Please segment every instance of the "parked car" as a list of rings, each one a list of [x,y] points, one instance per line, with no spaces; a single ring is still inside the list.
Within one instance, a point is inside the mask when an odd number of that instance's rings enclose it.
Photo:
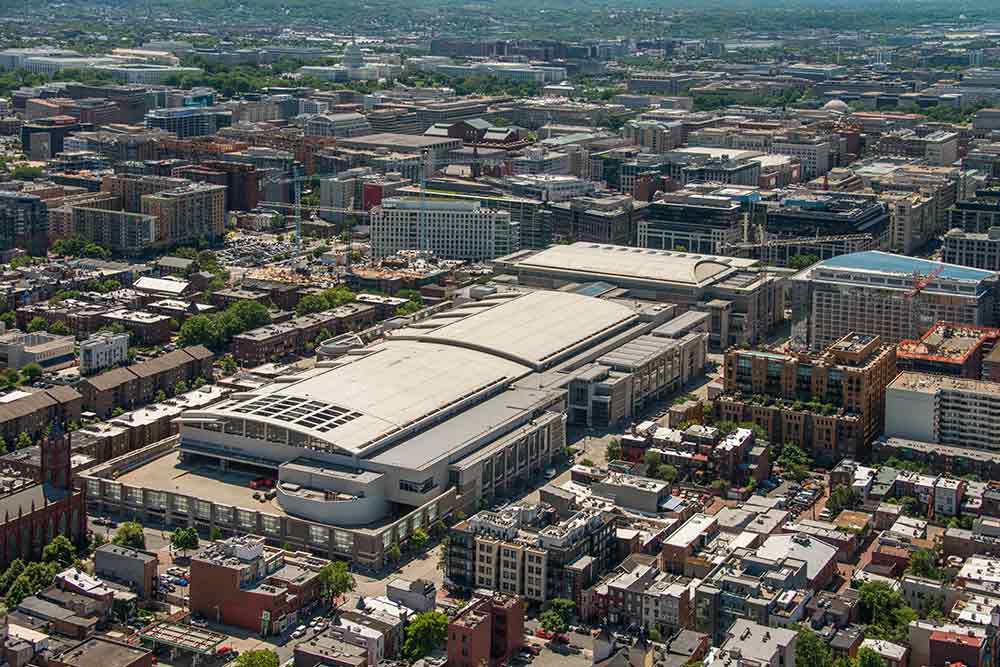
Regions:
[[[554,634],[543,629],[539,628],[536,632],[535,635],[540,638],[547,639],[553,639]]]
[[[184,578],[180,577],[174,579],[172,583],[176,584],[178,586],[188,586],[188,580]]]
[[[547,479],[553,479],[557,474],[556,469],[553,467],[545,468],[544,475]]]
[[[292,640],[293,639],[298,639],[304,636],[305,632],[299,630],[295,630],[291,635]]]
[[[197,627],[204,628],[208,626],[207,620],[200,618],[192,618],[190,622],[191,625]]]

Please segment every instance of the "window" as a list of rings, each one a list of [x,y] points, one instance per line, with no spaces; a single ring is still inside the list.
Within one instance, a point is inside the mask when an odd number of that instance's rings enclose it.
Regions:
[[[100,497],[101,493],[100,484],[100,480],[96,479],[87,479],[87,489],[88,495],[94,498]]]
[[[244,509],[238,509],[238,521],[240,526],[247,528],[254,528],[256,525],[256,512]]]
[[[334,530],[334,549],[341,553],[349,554],[353,553],[354,541],[354,536],[352,532],[341,530]]]
[[[195,500],[195,514],[198,518],[211,519],[212,507],[210,501],[199,500]]]
[[[437,486],[433,476],[421,482],[415,482],[407,480],[400,480],[399,485],[400,490],[408,492],[417,493],[421,494],[426,493]]]
[[[261,515],[263,532],[274,535],[280,534],[281,528],[280,518],[268,515]]]
[[[328,542],[329,538],[328,529],[322,526],[309,525],[309,541],[315,544],[322,544]]]

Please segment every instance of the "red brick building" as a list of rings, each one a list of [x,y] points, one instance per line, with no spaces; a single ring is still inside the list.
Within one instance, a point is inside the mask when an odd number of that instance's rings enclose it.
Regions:
[[[458,613],[449,625],[447,645],[448,663],[450,667],[482,667],[487,664],[491,667],[507,662],[521,650],[523,643],[525,602],[519,597],[498,594],[492,597],[484,597],[476,599]]]
[[[129,367],[113,369],[99,375],[87,378],[79,384],[84,408],[105,419],[117,406],[127,410],[153,401],[160,390],[171,396],[175,386],[180,379],[189,385],[198,377],[210,377],[214,354],[201,345],[187,347]]]
[[[233,336],[233,357],[242,364],[259,364],[291,354],[304,354],[308,345],[327,335],[334,336],[350,331],[358,331],[373,325],[375,321],[376,307],[361,303],[348,303],[331,310],[304,315],[279,324],[271,324]]]
[[[253,165],[242,163],[212,160],[174,169],[172,175],[198,182],[206,182],[226,187],[225,207],[227,211],[245,211],[257,208],[262,187],[263,172],[259,172]]]
[[[39,479],[27,480],[25,484],[0,496],[0,511],[2,515],[0,526],[0,566],[4,567],[17,558],[27,561],[40,559],[43,547],[57,535],[63,535],[74,541],[82,539],[86,532],[86,503],[84,491],[73,488],[71,464],[71,444],[68,434],[53,434],[41,443],[41,474]]]
[[[264,636],[281,632],[298,621],[300,610],[318,601],[322,593],[318,572],[328,561],[311,555],[266,547],[264,537],[242,535],[214,544],[198,553],[191,561],[190,576],[190,610],[215,622],[237,626]]]
[[[929,665],[941,665],[958,662],[963,664],[967,667],[985,667],[990,664],[989,642],[983,637],[939,630],[931,633],[929,640]]]

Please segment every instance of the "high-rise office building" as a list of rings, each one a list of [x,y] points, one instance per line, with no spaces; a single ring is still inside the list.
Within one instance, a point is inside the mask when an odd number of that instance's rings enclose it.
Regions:
[[[209,107],[183,107],[179,108],[167,108],[153,109],[145,114],[145,124],[147,128],[157,128],[171,132],[180,138],[209,135],[215,134],[219,129],[230,126],[232,122],[232,111]]]
[[[879,335],[887,344],[917,338],[937,321],[984,326],[994,325],[997,273],[875,251],[865,251],[835,257],[819,262],[802,271],[791,279],[793,344],[819,351],[851,332]]]
[[[194,242],[201,239],[216,240],[223,236],[225,224],[225,187],[204,183],[189,183],[181,187],[148,195],[142,196],[142,213],[157,217],[156,245],[164,246]]]
[[[885,429],[886,436],[959,447],[1000,451],[1000,383],[957,377],[923,373],[903,372],[886,388]]]
[[[43,255],[48,246],[48,209],[46,203],[36,195],[0,191],[0,250],[23,249],[34,255]]]
[[[468,202],[403,198],[389,198],[371,211],[371,237],[372,253],[375,258],[385,258],[403,250],[426,250],[440,258],[479,261],[491,259],[516,251],[520,247],[519,224],[512,222],[509,212],[483,207],[477,202]]]

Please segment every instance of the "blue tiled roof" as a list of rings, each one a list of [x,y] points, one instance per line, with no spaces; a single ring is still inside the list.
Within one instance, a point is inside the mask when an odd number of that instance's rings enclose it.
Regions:
[[[945,267],[940,277],[954,280],[979,282],[995,276],[994,272],[951,264],[946,264],[930,260],[910,257],[877,251],[863,251],[834,257],[820,262],[820,266],[831,268],[865,270],[899,274],[911,274],[915,272],[926,275],[939,266]]]

